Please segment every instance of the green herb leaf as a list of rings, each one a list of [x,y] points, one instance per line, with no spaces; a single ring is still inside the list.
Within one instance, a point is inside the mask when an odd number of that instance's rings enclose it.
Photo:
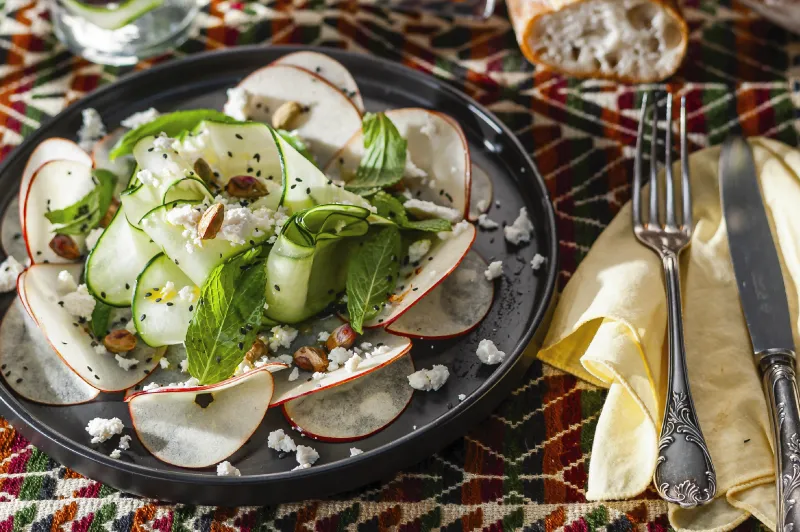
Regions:
[[[451,230],[451,224],[447,220],[441,219],[409,220],[407,211],[400,200],[385,192],[379,192],[370,199],[372,204],[377,210],[377,214],[394,222],[402,229],[407,230],[413,230],[431,232],[445,232]]]
[[[261,323],[263,307],[266,300],[266,272],[264,260],[259,257],[260,248],[253,248],[214,269],[202,288],[196,311],[189,325],[185,342],[188,360],[188,372],[204,385],[216,383],[230,377],[256,339],[257,331]]]
[[[292,147],[317,167],[317,163],[313,155],[309,150],[307,145],[299,136],[292,132],[280,129],[275,132]]]
[[[356,177],[347,183],[347,189],[381,188],[393,185],[402,179],[405,167],[407,142],[399,133],[397,129],[388,117],[382,113],[370,114],[364,116],[362,127],[365,151],[356,173]]]
[[[211,109],[194,109],[196,110],[179,111],[159,116],[154,120],[127,132],[117,143],[109,155],[111,161],[121,156],[131,154],[136,143],[144,137],[158,135],[162,132],[173,138],[183,132],[193,130],[197,125],[206,120],[225,123],[238,123],[240,122],[219,111]]]
[[[370,234],[355,250],[348,262],[346,286],[348,301],[348,311],[352,328],[361,335],[363,323],[377,315],[381,311],[381,306],[394,291],[399,269],[399,259],[401,252],[401,237],[397,227],[387,226]]]
[[[93,178],[97,186],[75,203],[62,209],[46,212],[45,216],[52,224],[65,224],[57,229],[57,233],[74,235],[83,234],[98,225],[100,221],[107,211],[111,203],[117,178],[111,171],[96,168],[93,172]]]
[[[94,310],[93,310],[90,322],[91,330],[95,337],[101,340],[108,334],[108,328],[111,312],[114,308],[97,299]]]

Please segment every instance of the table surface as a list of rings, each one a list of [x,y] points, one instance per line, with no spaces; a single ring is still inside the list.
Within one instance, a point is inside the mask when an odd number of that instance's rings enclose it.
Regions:
[[[588,503],[584,497],[592,438],[606,392],[536,362],[523,382],[492,416],[440,453],[382,483],[327,499],[269,507],[221,508],[163,504],[123,494],[65,468],[35,448],[0,418],[0,531],[65,529],[75,531],[153,529],[161,531],[250,529],[269,530],[512,530],[589,532],[601,527],[616,531],[647,527],[650,532],[667,529],[666,506],[652,492],[632,501]],[[532,67],[520,54],[502,4],[494,17],[486,21],[454,20],[417,12],[399,12],[351,1],[285,0],[263,2],[271,9],[251,27],[239,29],[224,24],[223,3],[215,0],[205,7],[193,37],[175,54],[136,65],[137,70],[174,57],[237,45],[259,43],[323,45],[379,55],[447,79],[495,112],[516,132],[537,163],[547,183],[556,212],[560,241],[560,286],[566,282],[595,239],[628,198],[641,88],[600,81],[575,81]],[[692,37],[683,67],[668,83],[657,86],[687,96],[689,139],[692,150],[720,142],[730,130],[740,129],[745,135],[764,135],[797,145],[796,105],[800,100],[800,40],[731,1],[688,0],[684,6]],[[30,0],[0,0],[0,157],[4,156],[39,124],[91,90],[111,82],[130,70],[94,65],[67,53],[51,33],[47,12]],[[751,520],[743,528],[760,526]]]

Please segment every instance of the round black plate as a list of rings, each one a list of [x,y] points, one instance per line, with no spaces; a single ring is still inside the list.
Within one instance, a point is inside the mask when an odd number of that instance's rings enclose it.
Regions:
[[[375,435],[351,444],[312,441],[291,433],[298,443],[314,446],[321,459],[309,470],[289,471],[297,465],[292,454],[282,459],[265,444],[269,432],[278,428],[291,431],[279,408],[271,409],[253,437],[230,459],[242,472],[243,477],[217,477],[214,470],[185,470],[159,462],[134,437],[130,451],[119,460],[109,458],[117,439],[90,448],[85,426],[92,417],[118,417],[124,421],[127,433],[132,433],[129,413],[119,394],[102,394],[92,403],[67,407],[42,406],[19,398],[0,381],[1,413],[35,445],[71,469],[127,492],[164,500],[213,505],[251,505],[323,497],[380,479],[435,452],[489,414],[518,381],[533,359],[551,307],[558,268],[556,230],[553,210],[542,178],[514,135],[493,115],[458,90],[432,77],[375,57],[327,49],[317,49],[343,62],[357,81],[369,110],[418,106],[441,111],[457,119],[467,135],[474,160],[493,178],[495,195],[490,217],[511,224],[525,205],[536,228],[534,241],[521,248],[507,246],[501,230],[479,232],[475,247],[485,259],[503,259],[506,275],[497,281],[495,301],[486,319],[471,333],[452,340],[432,342],[415,341],[412,353],[417,368],[445,363],[452,375],[446,385],[437,392],[416,392],[410,406],[392,425]],[[189,57],[140,72],[94,92],[42,126],[9,156],[0,169],[0,196],[6,205],[16,195],[19,176],[31,150],[47,137],[74,138],[81,124],[81,110],[90,106],[98,110],[110,131],[131,113],[153,107],[161,111],[207,107],[221,109],[227,90],[247,74],[285,54],[309,47],[250,47]],[[499,366],[482,366],[475,353],[478,342],[488,337],[510,356]],[[548,259],[545,267],[535,273],[528,263],[537,251]],[[349,447],[361,448],[365,454],[350,458]],[[9,295],[2,302],[6,308],[13,298]]]

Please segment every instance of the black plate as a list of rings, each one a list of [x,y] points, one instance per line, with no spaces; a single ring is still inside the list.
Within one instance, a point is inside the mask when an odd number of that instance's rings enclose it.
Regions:
[[[120,461],[108,457],[117,439],[90,448],[85,426],[90,418],[118,416],[124,421],[127,433],[132,432],[128,411],[119,394],[102,394],[93,403],[66,407],[43,406],[19,398],[0,380],[1,413],[35,445],[68,467],[124,491],[158,499],[200,504],[229,505],[260,504],[323,497],[381,479],[432,454],[488,415],[517,383],[533,359],[552,305],[557,272],[557,243],[554,214],[543,180],[515,136],[491,113],[441,80],[375,57],[327,49],[317,49],[341,61],[357,80],[368,110],[420,106],[441,111],[459,120],[468,138],[474,159],[494,180],[495,199],[490,218],[510,224],[525,205],[536,228],[534,242],[519,249],[507,246],[501,230],[479,232],[475,247],[484,257],[504,260],[506,276],[497,282],[495,302],[487,318],[472,333],[452,340],[432,342],[416,341],[412,352],[417,368],[440,363],[449,367],[452,376],[444,387],[437,392],[416,392],[410,406],[392,425],[371,437],[352,444],[311,441],[291,432],[297,442],[315,447],[321,458],[311,469],[289,472],[296,464],[292,454],[281,460],[266,444],[267,433],[278,428],[290,429],[279,408],[270,410],[254,436],[230,459],[242,472],[242,478],[218,477],[212,469],[196,471],[181,469],[157,461],[134,437],[131,448]],[[309,47],[248,47],[190,57],[137,73],[92,93],[42,126],[9,156],[0,169],[0,188],[5,205],[16,195],[19,176],[32,149],[47,137],[75,138],[84,108],[95,107],[110,130],[133,112],[155,107],[161,111],[203,107],[222,108],[226,91],[245,75],[287,53]],[[499,366],[482,366],[475,353],[479,340],[489,337],[510,356]],[[528,264],[537,251],[548,259],[546,267],[535,273]],[[353,445],[366,452],[350,459],[349,450]],[[2,301],[5,308],[13,299],[10,295]]]

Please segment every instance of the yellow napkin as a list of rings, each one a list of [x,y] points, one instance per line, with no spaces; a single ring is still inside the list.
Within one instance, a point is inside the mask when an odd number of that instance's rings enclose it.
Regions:
[[[666,300],[660,259],[636,240],[631,228],[631,210],[629,202],[606,228],[563,291],[540,357],[543,361],[610,390],[599,419],[590,461],[587,498],[591,500],[623,499],[638,496],[650,485],[655,466],[667,381],[666,354]],[[674,528],[689,530],[729,530],[751,515],[775,530],[775,484],[771,435],[767,408],[740,305],[729,253],[725,226],[721,213],[718,184],[718,146],[692,154],[690,161],[695,227],[691,245],[681,256],[684,321],[690,385],[702,429],[717,472],[718,497],[708,506],[689,510],[670,505],[669,520]],[[797,346],[798,342],[798,285],[800,281],[800,153],[778,142],[759,138],[751,140],[764,198],[773,226],[773,234],[781,259]]]

